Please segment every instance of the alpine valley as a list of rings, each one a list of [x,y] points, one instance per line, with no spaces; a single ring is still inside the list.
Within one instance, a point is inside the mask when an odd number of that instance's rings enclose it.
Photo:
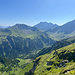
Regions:
[[[41,22],[37,24],[32,27],[25,24],[17,24],[13,26],[5,27],[0,26],[0,75],[75,75],[75,20],[73,20],[61,26],[60,26],[56,24],[45,22]]]

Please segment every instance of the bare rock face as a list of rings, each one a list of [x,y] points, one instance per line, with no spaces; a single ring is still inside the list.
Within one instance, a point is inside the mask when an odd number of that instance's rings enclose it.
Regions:
[[[66,65],[66,63],[70,62],[67,60],[63,60],[60,64],[59,62],[59,67],[63,67],[61,66],[65,67]]]

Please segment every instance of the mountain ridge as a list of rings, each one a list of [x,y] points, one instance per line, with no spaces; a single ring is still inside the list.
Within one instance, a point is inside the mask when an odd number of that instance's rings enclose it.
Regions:
[[[33,26],[35,27],[43,30],[46,30],[57,27],[59,26],[56,24],[45,22],[41,22]]]
[[[31,27],[24,24],[17,24],[13,26],[5,29],[0,29],[1,33],[0,34],[0,50],[1,48],[0,52],[1,51],[0,55],[5,57],[14,58],[18,56],[25,56],[31,53],[38,53],[36,52],[46,46],[52,45],[55,41],[49,37],[48,36],[45,32],[43,32],[39,31],[36,27]],[[15,54],[14,56],[12,55]]]
[[[72,33],[75,29],[75,20],[71,21],[70,21],[64,24],[63,25],[53,29],[46,30],[49,31],[50,30],[50,32],[57,32],[58,30],[58,33],[63,32],[66,34]]]
[[[52,37],[56,40],[59,40],[71,37],[75,36],[75,20],[71,20],[73,21],[70,21],[61,26],[51,29],[45,31],[48,35]]]

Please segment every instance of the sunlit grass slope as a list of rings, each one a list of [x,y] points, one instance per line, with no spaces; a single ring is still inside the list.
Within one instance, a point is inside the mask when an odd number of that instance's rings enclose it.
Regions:
[[[34,75],[75,75],[75,43],[72,44],[67,46],[66,46],[57,50],[52,51],[52,52],[41,56],[35,59],[42,58],[39,60],[39,64],[38,64],[34,73]]]
[[[32,68],[33,64],[31,59],[20,59],[22,58],[12,59],[12,62],[11,60],[7,61],[9,60],[5,58],[1,58],[0,61],[0,75],[24,75],[25,73],[26,72],[27,72]]]

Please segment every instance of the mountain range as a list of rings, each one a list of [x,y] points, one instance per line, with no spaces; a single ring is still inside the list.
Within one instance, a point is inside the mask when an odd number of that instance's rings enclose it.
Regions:
[[[61,26],[59,26],[56,24],[44,22],[40,22],[40,23],[32,27],[25,24],[17,24],[13,26],[5,28],[0,28],[0,74],[11,75],[74,75],[75,71],[75,58],[74,60],[75,54],[75,20],[73,20]]]
[[[54,32],[62,33],[63,32],[65,34],[69,34],[75,31],[75,20],[74,20],[72,21],[71,21],[63,25],[56,28],[47,30],[47,31]]]
[[[52,37],[56,40],[61,40],[62,38],[66,39],[65,38],[71,37],[75,35],[75,20],[74,20],[72,21],[71,21],[61,26],[51,29],[44,31],[48,34],[50,34],[48,35]]]
[[[61,26],[60,26],[56,24],[44,22],[40,22],[40,23],[34,26],[35,27],[39,28],[40,29],[44,30],[45,34],[46,33],[52,38],[57,41],[58,40],[60,40],[64,38],[64,39],[70,37],[74,36],[75,34],[75,20],[71,20],[73,21],[70,21],[66,23]]]
[[[0,48],[1,50],[0,55],[6,57],[13,57],[13,54],[13,53],[17,56],[14,56],[15,57],[21,56],[32,55],[34,52],[34,54],[36,53],[44,47],[49,46],[50,46],[56,41],[67,38],[74,36],[75,36],[75,20],[74,20],[72,21],[71,21],[61,26],[59,26],[55,24],[45,22],[41,22],[38,24],[32,27],[29,26],[25,24],[17,24],[13,26],[3,29],[1,27],[0,32]],[[45,27],[44,28],[43,30],[40,29],[42,28]],[[40,28],[37,27],[42,27]],[[48,28],[50,29],[47,29]]]
[[[5,57],[12,58],[24,56],[29,55],[27,54],[38,53],[36,52],[44,47],[52,45],[55,41],[53,40],[49,37],[48,36],[45,32],[43,32],[39,31],[36,27],[32,27],[22,24],[17,24],[11,27],[9,27],[5,29],[0,29],[0,33],[1,31],[0,36],[0,55]],[[14,56],[12,55],[15,54]]]

